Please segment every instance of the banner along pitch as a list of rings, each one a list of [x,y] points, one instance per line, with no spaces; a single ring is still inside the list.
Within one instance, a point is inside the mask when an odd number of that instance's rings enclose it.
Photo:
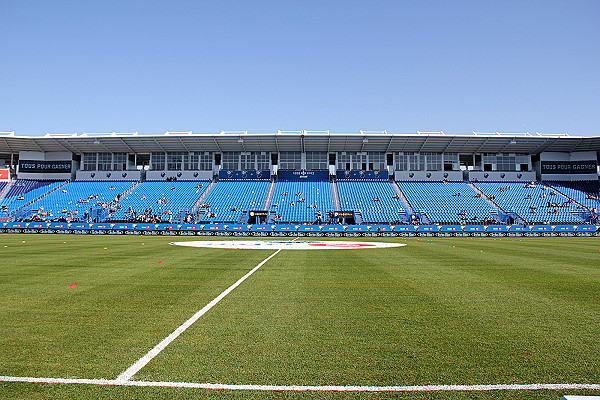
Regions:
[[[263,249],[308,250],[325,250],[354,249],[368,249],[398,247],[405,246],[406,244],[397,243],[375,242],[328,241],[188,241],[184,242],[171,242],[172,245],[209,248],[232,249]]]

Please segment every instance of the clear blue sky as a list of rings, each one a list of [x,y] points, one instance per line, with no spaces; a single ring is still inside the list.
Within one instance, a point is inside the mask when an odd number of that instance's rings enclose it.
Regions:
[[[0,0],[0,131],[16,131],[17,135],[84,132],[118,132],[163,133],[168,130],[202,133],[246,129],[253,133],[303,129],[342,132],[385,129],[395,133],[442,130],[450,134],[477,131],[569,133],[575,135],[600,135],[600,1],[520,1],[397,1],[317,1],[305,0],[251,1],[51,0]]]

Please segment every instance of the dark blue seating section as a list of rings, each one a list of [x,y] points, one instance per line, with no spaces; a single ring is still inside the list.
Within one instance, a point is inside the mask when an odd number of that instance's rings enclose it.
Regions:
[[[0,202],[0,206],[2,210],[2,215],[7,215],[61,185],[65,183],[65,181],[44,181],[22,180],[15,180],[3,199]]]
[[[550,185],[557,190],[573,199],[585,207],[593,209],[600,209],[600,181],[574,181],[572,182],[549,182]]]

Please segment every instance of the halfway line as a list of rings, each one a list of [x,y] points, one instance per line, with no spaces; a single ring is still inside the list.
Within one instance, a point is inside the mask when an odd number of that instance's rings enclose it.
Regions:
[[[261,262],[250,271],[225,290],[218,296],[191,317],[176,329],[170,335],[165,338],[146,354],[118,376],[115,380],[117,382],[127,382],[142,368],[156,356],[182,333],[193,324],[221,300],[238,286],[273,257],[279,253],[282,249],[279,249]]]

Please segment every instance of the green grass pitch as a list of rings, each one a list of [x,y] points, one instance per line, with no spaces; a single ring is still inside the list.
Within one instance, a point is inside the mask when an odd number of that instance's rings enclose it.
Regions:
[[[367,241],[398,241],[408,246],[384,249],[281,251],[200,319],[134,376],[133,380],[268,385],[387,385],[577,383],[600,384],[600,240],[596,238],[393,238],[361,239]],[[169,246],[170,241],[203,240],[207,238],[176,237],[0,234],[0,376],[114,379],[167,335],[269,255],[274,250],[230,250]],[[309,399],[559,399],[563,394],[600,395],[600,391],[562,390],[459,392],[272,392],[0,382],[0,399]]]

